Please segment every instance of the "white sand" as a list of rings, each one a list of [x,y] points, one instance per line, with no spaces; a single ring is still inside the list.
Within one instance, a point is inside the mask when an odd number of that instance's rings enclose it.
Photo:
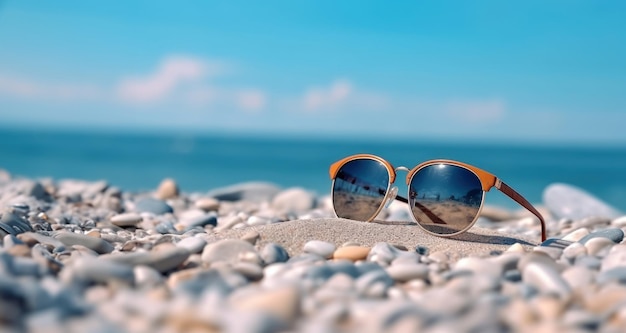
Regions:
[[[304,244],[311,240],[318,240],[330,242],[338,246],[350,241],[365,246],[372,246],[379,242],[386,242],[391,244],[405,246],[408,250],[413,250],[419,245],[427,247],[431,253],[442,251],[449,253],[452,259],[472,255],[487,255],[493,252],[504,251],[515,243],[519,243],[529,248],[535,245],[540,240],[532,241],[513,235],[502,234],[491,230],[477,227],[473,227],[466,233],[450,238],[439,237],[428,234],[415,224],[408,222],[396,223],[374,222],[370,223],[334,218],[325,219],[300,220],[222,231],[214,234],[210,234],[210,238],[220,239],[233,238],[239,238],[251,230],[257,231],[261,237],[258,245],[262,246],[269,242],[277,243],[285,248],[292,256],[301,253]]]

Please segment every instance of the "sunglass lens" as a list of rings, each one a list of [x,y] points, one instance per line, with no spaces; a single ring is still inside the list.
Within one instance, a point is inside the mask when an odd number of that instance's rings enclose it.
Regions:
[[[441,235],[448,235],[457,233],[466,229],[472,224],[479,212],[484,196],[480,180],[473,172],[460,166],[445,164],[435,164],[424,167],[414,174],[409,185],[409,204],[413,214],[420,225],[430,232]]]
[[[339,169],[333,184],[332,198],[335,211],[338,217],[356,220],[366,221],[374,218],[377,212],[382,205],[389,186],[390,175],[384,164],[378,161],[371,159],[358,159],[347,162]]]

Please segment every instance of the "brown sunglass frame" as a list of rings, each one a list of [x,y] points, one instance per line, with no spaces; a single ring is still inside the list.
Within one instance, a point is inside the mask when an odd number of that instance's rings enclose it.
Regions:
[[[405,180],[408,187],[412,178],[418,171],[427,166],[435,164],[448,164],[464,168],[476,174],[480,181],[484,192],[488,192],[494,187],[517,203],[525,208],[539,219],[541,226],[541,240],[546,241],[546,228],[545,221],[541,214],[521,195],[493,174],[469,164],[453,160],[443,159],[436,159],[423,162],[409,170]],[[369,159],[377,161],[383,164],[390,175],[389,184],[394,184],[396,177],[396,168],[389,162],[378,156],[370,154],[356,154],[344,158],[332,164],[329,171],[331,180],[334,181],[340,168],[347,163],[354,160],[365,159]],[[407,199],[397,194],[394,199],[407,203]],[[445,237],[454,235],[436,235]]]

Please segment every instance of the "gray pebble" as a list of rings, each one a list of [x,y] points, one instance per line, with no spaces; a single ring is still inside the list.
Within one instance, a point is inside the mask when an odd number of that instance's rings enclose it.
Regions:
[[[624,233],[621,229],[617,228],[609,228],[593,232],[585,236],[578,241],[583,244],[584,244],[591,239],[599,237],[605,238],[610,240],[616,243],[620,243],[624,237]]]
[[[616,218],[622,215],[619,211],[583,190],[574,186],[559,183],[555,183],[547,187],[543,194],[543,201],[549,210],[558,218],[568,218],[576,220],[580,220],[590,216],[601,216],[611,218]]]
[[[394,283],[394,281],[388,273],[383,270],[379,270],[375,271],[372,271],[362,275],[356,280],[355,285],[356,289],[360,294],[365,296],[377,298],[386,295],[387,289],[391,287]]]
[[[578,256],[575,260],[575,265],[585,267],[592,270],[599,270],[602,264],[604,263],[600,259],[594,256],[588,255],[580,255],[582,256]]]
[[[206,195],[222,201],[244,201],[259,202],[268,201],[280,192],[280,188],[273,184],[265,182],[247,182],[211,190]]]
[[[311,210],[315,205],[315,196],[310,192],[302,188],[290,188],[278,193],[273,199],[271,204],[273,209],[279,212],[292,213],[305,212]]]
[[[172,207],[168,205],[165,201],[149,197],[145,197],[138,200],[135,205],[135,210],[138,212],[146,212],[151,213],[156,215],[160,215],[168,213],[173,213]]]
[[[115,281],[119,281],[131,284],[134,282],[134,278],[133,267],[125,264],[107,260],[79,258],[73,262],[71,266],[63,270],[63,277],[67,282],[72,283],[75,281],[81,281],[87,283],[107,283]]]
[[[179,223],[185,227],[185,230],[189,230],[193,228],[198,227],[204,228],[207,225],[217,226],[217,213],[213,212],[206,213],[200,210],[201,214],[183,219],[179,219]]]
[[[10,212],[4,212],[0,218],[0,231],[4,231],[7,234],[11,234],[16,235],[21,233],[28,232],[33,230],[29,222],[21,217],[17,215]]]
[[[81,245],[91,249],[101,254],[105,253],[109,253],[114,250],[113,245],[103,239],[70,232],[61,231],[63,232],[57,232],[53,234],[53,238],[58,240],[67,246],[77,245]]]
[[[144,252],[119,253],[102,255],[98,258],[114,261],[115,262],[133,266],[143,265],[151,267],[160,272],[166,272],[175,268],[181,264],[189,257],[190,253],[187,249],[174,246],[156,251]]]
[[[331,258],[336,248],[334,244],[327,242],[316,240],[312,240],[305,243],[302,250],[306,253],[316,254],[326,259]]]
[[[203,250],[207,243],[208,242],[199,237],[188,237],[183,239],[175,245],[179,247],[185,248],[186,249],[191,253],[199,253]]]
[[[626,283],[626,266],[622,267],[616,267],[608,270],[604,270],[598,274],[596,280],[598,284],[603,285],[613,281],[618,282],[624,284]]]
[[[522,272],[522,278],[524,282],[529,284],[541,291],[545,293],[555,294],[564,299],[569,299],[572,293],[571,289],[565,280],[561,276],[555,266],[539,262],[531,262],[526,265]]]
[[[240,261],[240,256],[246,252],[256,252],[254,246],[248,242],[242,240],[232,239],[228,239],[224,240],[220,240],[205,246],[202,253],[202,258],[203,262],[211,264],[217,262],[222,261],[234,263]]]
[[[262,248],[260,255],[264,262],[268,265],[275,263],[281,263],[285,262],[289,260],[289,255],[287,251],[281,246],[277,244],[273,243],[268,243]]]

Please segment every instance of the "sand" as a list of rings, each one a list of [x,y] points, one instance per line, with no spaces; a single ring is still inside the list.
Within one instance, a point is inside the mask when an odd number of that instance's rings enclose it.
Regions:
[[[412,222],[364,222],[335,218],[325,218],[323,219],[298,220],[259,226],[253,226],[240,229],[232,229],[210,234],[209,238],[222,239],[239,238],[253,230],[259,232],[260,238],[258,245],[262,246],[270,242],[276,243],[284,247],[292,256],[301,253],[304,244],[311,240],[319,240],[329,242],[339,246],[347,242],[354,242],[364,246],[372,246],[379,242],[386,242],[391,244],[403,246],[410,250],[414,250],[418,246],[426,246],[431,253],[442,251],[448,253],[451,259],[472,255],[481,256],[504,251],[517,242],[529,249],[536,245],[539,240],[527,240],[515,235],[509,235],[498,233],[492,230],[476,227],[471,228],[468,232],[449,238],[438,237],[428,234]]]

